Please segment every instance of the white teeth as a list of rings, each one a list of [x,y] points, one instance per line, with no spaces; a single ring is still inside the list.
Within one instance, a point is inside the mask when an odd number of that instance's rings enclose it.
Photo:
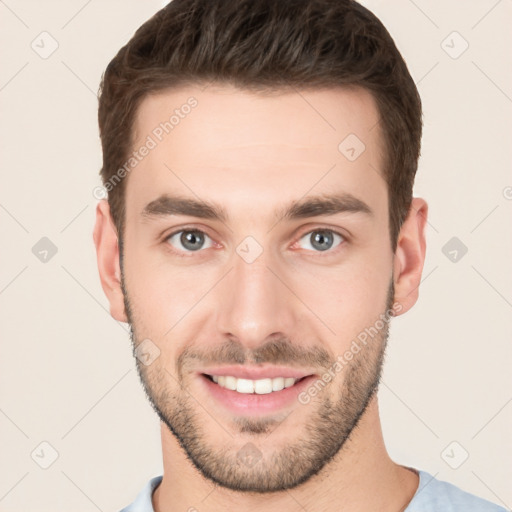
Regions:
[[[236,391],[240,393],[253,393],[254,391],[254,381],[248,379],[244,379],[240,378],[238,379],[237,380]]]
[[[284,387],[285,378],[279,377],[277,378],[272,379],[272,391],[279,391],[283,389]]]
[[[268,378],[264,379],[262,379],[254,381],[254,389],[255,393],[260,394],[267,394],[272,392],[272,379]]]
[[[232,390],[236,390],[237,388],[237,379],[234,377],[230,376],[226,376],[225,379],[225,383],[224,385],[227,389]]]
[[[293,378],[285,378],[284,381],[284,387],[286,388],[291,386],[295,383],[295,379]]]
[[[267,394],[293,386],[298,379],[292,378],[276,377],[278,378],[267,378],[255,380],[246,379],[233,377],[234,376],[219,376],[213,375],[212,380],[220,386],[230,390],[234,390],[240,393],[247,394],[255,393],[258,394]]]

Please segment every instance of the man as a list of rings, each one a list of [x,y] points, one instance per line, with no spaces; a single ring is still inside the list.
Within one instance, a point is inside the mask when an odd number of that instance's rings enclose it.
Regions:
[[[505,510],[420,471],[394,463],[386,452],[379,419],[377,393],[391,317],[407,312],[416,303],[425,254],[426,201],[411,196],[421,141],[421,103],[412,78],[385,27],[366,9],[350,0],[174,0],[141,27],[109,65],[103,77],[98,115],[103,149],[102,180],[109,197],[98,204],[94,236],[102,285],[114,318],[130,324],[138,371],[147,396],[161,421],[164,476],[152,478],[126,511],[208,510],[323,511],[494,511]]]

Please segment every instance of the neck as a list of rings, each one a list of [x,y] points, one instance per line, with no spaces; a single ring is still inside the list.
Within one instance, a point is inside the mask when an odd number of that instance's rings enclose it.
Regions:
[[[386,451],[378,411],[377,397],[375,395],[351,436],[337,455],[325,466],[321,472],[296,488],[287,491],[264,494],[242,493],[223,488],[204,478],[189,461],[176,439],[162,422],[161,427],[164,473],[163,480],[153,494],[153,506],[156,512],[163,512],[167,510],[207,510],[213,512],[235,509],[239,512],[247,512],[262,508],[269,512],[314,510],[324,512],[336,511],[359,512],[374,509],[383,512],[404,510],[418,488],[418,476],[412,471],[393,462]]]

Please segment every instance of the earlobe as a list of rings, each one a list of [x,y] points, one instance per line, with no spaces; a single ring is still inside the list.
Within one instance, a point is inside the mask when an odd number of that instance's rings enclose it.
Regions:
[[[94,228],[93,237],[96,249],[98,269],[102,287],[110,304],[110,313],[117,320],[123,322],[128,322],[125,312],[123,294],[121,286],[121,278],[118,239],[117,232],[111,217],[109,205],[107,200],[101,200],[96,207],[96,220]]]
[[[425,232],[428,210],[428,206],[425,200],[421,198],[413,198],[408,214],[401,228],[394,257],[394,283],[395,291],[394,298],[395,302],[400,303],[402,307],[399,314],[402,314],[409,310],[417,301],[419,293],[419,287],[421,280],[426,251],[426,241]]]

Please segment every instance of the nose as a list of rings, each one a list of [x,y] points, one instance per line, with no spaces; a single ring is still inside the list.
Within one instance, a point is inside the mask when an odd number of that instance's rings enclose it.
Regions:
[[[254,262],[248,263],[236,253],[233,258],[233,267],[217,290],[217,326],[220,334],[227,337],[236,338],[239,343],[250,349],[255,349],[271,337],[284,336],[294,339],[294,331],[298,325],[299,302],[287,285],[287,273],[266,255],[265,250]]]

